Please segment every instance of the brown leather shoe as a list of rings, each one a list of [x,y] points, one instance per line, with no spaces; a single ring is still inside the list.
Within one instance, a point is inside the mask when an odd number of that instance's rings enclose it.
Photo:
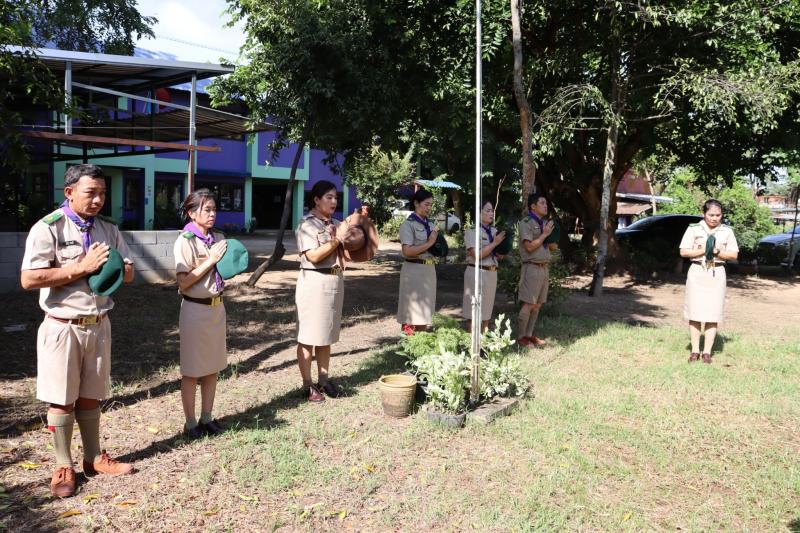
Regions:
[[[320,403],[325,401],[325,396],[315,385],[311,385],[309,389],[308,401],[315,403]]]
[[[530,336],[526,338],[529,340],[531,346],[538,347],[540,347],[546,345],[547,343],[546,341],[536,336]]]
[[[703,363],[710,364],[712,363],[712,355],[709,353],[703,353],[702,355],[702,359]]]
[[[692,352],[688,360],[689,363],[699,361],[700,359],[700,353],[694,352]]]
[[[52,476],[50,487],[52,495],[59,498],[64,498],[73,496],[76,489],[76,475],[74,470],[70,467],[59,467]]]
[[[88,477],[93,476],[99,473],[115,476],[132,474],[134,470],[133,464],[119,462],[111,458],[104,450],[99,458],[92,463],[85,461],[83,463],[84,474]]]

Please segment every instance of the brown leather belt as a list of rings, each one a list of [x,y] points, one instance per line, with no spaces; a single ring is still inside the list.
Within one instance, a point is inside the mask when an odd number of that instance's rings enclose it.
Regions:
[[[301,268],[301,270],[315,272],[325,274],[337,275],[343,272],[342,267],[337,265],[333,267],[327,268],[321,268],[315,269],[305,268]]]
[[[494,265],[487,266],[481,265],[480,268],[481,270],[492,271],[497,271],[498,267]],[[474,269],[474,265],[469,264],[468,267],[473,267]]]
[[[406,262],[418,264],[431,265],[435,265],[437,260],[433,259],[410,259],[406,258],[405,261]]]
[[[223,300],[222,294],[214,297],[206,298],[195,298],[184,295],[182,295],[183,299],[193,303],[210,306],[214,306],[222,304]]]
[[[546,262],[541,262],[527,261],[522,262],[525,264],[531,264],[542,267],[548,267],[550,263]]]
[[[54,320],[58,322],[82,326],[90,325],[94,325],[100,323],[105,316],[105,314],[97,316],[87,316],[74,319],[65,319],[53,316],[54,315],[47,314],[46,317]]]

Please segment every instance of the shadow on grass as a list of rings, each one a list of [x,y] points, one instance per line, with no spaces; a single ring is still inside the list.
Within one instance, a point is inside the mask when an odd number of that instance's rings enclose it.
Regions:
[[[719,354],[724,352],[725,344],[731,340],[731,338],[729,335],[721,334],[717,334],[712,349],[712,354]],[[688,353],[691,351],[691,342],[688,342],[685,347]],[[703,344],[703,337],[701,332],[701,346],[703,346],[702,352],[706,352],[705,346]]]
[[[787,525],[787,529],[792,533],[800,533],[800,518],[796,518],[796,519],[790,521]]]

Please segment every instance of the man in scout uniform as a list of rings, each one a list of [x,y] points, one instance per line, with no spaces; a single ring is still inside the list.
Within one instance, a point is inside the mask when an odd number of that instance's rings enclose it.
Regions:
[[[51,480],[51,492],[58,497],[67,497],[75,494],[76,480],[70,449],[74,422],[78,422],[84,451],[83,471],[87,477],[99,473],[117,475],[133,473],[133,466],[113,460],[100,447],[99,431],[100,415],[99,400],[109,397],[111,331],[107,313],[114,307],[111,298],[92,291],[87,278],[106,264],[112,247],[118,251],[124,262],[124,282],[132,282],[134,271],[128,248],[116,226],[98,215],[105,203],[106,186],[102,170],[96,165],[71,166],[65,173],[64,192],[66,199],[61,207],[33,225],[29,233],[21,268],[21,284],[24,289],[40,289],[40,306],[46,315],[38,331],[37,350],[37,398],[49,404],[48,425],[53,433],[57,468]]]
[[[529,210],[528,214],[519,224],[521,271],[518,294],[519,299],[522,303],[518,318],[518,343],[523,346],[534,347],[543,346],[546,342],[533,334],[540,309],[547,299],[549,277],[550,249],[555,248],[555,244],[548,245],[544,242],[554,230],[554,222],[544,220],[548,213],[548,206],[546,198],[537,192],[529,196],[527,204]]]

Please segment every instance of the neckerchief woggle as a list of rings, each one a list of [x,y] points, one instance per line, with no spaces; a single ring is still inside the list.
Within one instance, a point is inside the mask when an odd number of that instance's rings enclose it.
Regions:
[[[79,229],[82,234],[82,244],[84,252],[86,253],[91,245],[92,241],[90,232],[94,225],[95,217],[89,217],[88,219],[84,220],[77,215],[69,206],[69,200],[65,199],[61,206],[62,209],[65,214]]]
[[[411,213],[410,217],[409,218],[423,224],[424,227],[426,231],[427,237],[429,238],[432,232],[431,228],[430,227],[428,219],[423,219],[420,217],[415,213]]]
[[[494,238],[491,231],[491,227],[481,224],[482,229],[486,232],[489,240],[489,244],[493,243]],[[492,250],[492,256],[496,256],[496,251]]]
[[[200,230],[193,222],[190,222],[185,225],[183,229],[192,233],[206,245],[209,249],[215,242],[212,230],[208,232],[208,235],[204,235]],[[224,281],[217,269],[215,263],[214,267],[215,283],[217,290],[222,291],[224,287]]]

